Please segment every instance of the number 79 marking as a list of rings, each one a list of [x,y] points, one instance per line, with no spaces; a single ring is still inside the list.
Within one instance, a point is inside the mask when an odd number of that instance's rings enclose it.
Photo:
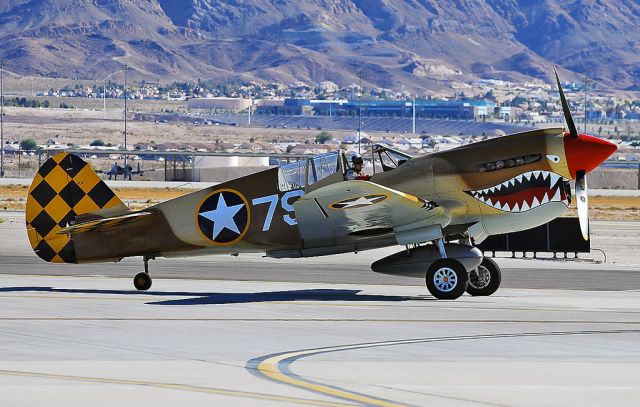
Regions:
[[[270,229],[278,202],[278,195],[276,194],[265,196],[252,199],[252,205],[269,204],[269,206],[262,229],[262,231],[267,231]],[[293,204],[289,203],[289,200],[295,197],[299,197],[304,195],[304,190],[293,190],[284,194],[280,200],[282,209],[287,212],[283,217],[283,220],[288,224],[293,226],[297,224],[296,219],[291,217],[290,212],[294,211]]]

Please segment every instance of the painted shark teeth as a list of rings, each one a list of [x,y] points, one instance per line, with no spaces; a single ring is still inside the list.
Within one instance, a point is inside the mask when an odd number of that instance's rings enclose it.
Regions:
[[[498,210],[508,212],[515,213],[524,212],[545,204],[552,202],[561,202],[568,206],[569,204],[564,192],[563,178],[560,175],[550,171],[539,170],[535,170],[519,174],[509,179],[495,185],[479,190],[468,191],[466,192],[481,202]]]
[[[546,193],[545,193],[541,202],[540,203],[540,204],[544,204],[549,202],[548,194]]]

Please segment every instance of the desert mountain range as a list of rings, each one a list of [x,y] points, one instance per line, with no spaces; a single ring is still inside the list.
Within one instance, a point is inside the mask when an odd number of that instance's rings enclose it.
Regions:
[[[127,63],[139,79],[166,81],[204,79],[317,83],[326,80],[342,85],[355,83],[360,72],[363,84],[385,88],[442,89],[453,83],[481,78],[520,81],[539,79],[551,82],[552,64],[560,65],[564,78],[579,80],[585,73],[602,87],[635,90],[640,82],[640,1],[633,0],[299,0],[5,0],[0,3],[0,55],[7,69],[17,74],[101,80]]]

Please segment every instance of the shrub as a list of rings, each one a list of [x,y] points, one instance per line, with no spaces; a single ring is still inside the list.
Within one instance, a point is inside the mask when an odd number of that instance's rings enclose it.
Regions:
[[[29,152],[32,151],[36,150],[38,146],[35,140],[31,138],[27,139],[25,139],[20,142],[20,148]]]

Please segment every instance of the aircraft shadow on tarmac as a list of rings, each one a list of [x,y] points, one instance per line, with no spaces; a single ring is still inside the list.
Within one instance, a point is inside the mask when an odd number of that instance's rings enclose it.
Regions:
[[[161,296],[192,297],[151,302],[146,303],[152,305],[213,305],[247,303],[276,302],[305,301],[338,301],[361,302],[394,302],[434,300],[429,297],[359,294],[361,290],[327,289],[316,289],[261,292],[229,293],[180,292],[162,291],[150,291],[146,292],[119,290],[97,289],[70,289],[47,287],[0,287],[0,293],[7,292],[31,292],[85,294],[128,295]]]

